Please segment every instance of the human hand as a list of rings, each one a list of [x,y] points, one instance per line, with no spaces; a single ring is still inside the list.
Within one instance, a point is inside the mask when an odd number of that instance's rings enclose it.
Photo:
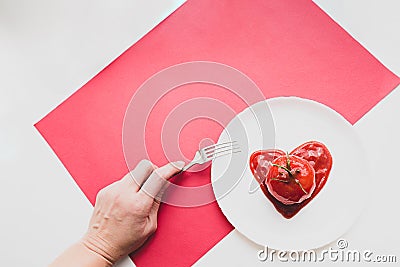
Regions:
[[[93,214],[89,224],[89,230],[83,238],[82,243],[89,249],[98,254],[109,262],[109,264],[113,264],[121,258],[138,249],[157,228],[157,215],[160,203],[154,197],[160,197],[165,189],[168,179],[183,168],[185,162],[179,162],[171,163],[157,169],[149,160],[142,160],[133,171],[120,180],[100,190],[97,196]]]

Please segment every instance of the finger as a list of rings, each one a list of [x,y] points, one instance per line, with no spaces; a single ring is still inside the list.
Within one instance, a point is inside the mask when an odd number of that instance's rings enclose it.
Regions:
[[[140,188],[147,179],[156,168],[156,166],[150,161],[145,159],[140,161],[137,165],[134,170],[133,170],[122,178],[122,181],[126,181],[126,182],[130,183],[134,182],[135,188],[138,192]]]
[[[156,217],[157,216],[160,205],[163,200],[164,193],[167,189],[170,184],[171,183],[166,182],[162,188],[154,198],[151,211],[150,213],[154,213]]]
[[[159,168],[153,171],[149,178],[146,181],[139,192],[149,199],[153,202],[154,198],[166,184],[168,179],[172,176],[177,173],[182,169],[185,164],[183,161],[177,161],[179,162],[170,163]]]
[[[159,202],[154,201],[151,207],[149,214],[149,218],[152,220],[157,220],[157,217],[160,204]]]
[[[164,195],[164,194],[167,190],[170,184],[171,183],[166,182],[163,186],[159,191],[155,197],[154,196],[154,201],[156,204],[160,204],[160,201],[161,203]]]

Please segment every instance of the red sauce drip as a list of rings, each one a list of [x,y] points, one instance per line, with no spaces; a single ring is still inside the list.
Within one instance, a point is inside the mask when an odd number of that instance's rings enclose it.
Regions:
[[[288,154],[295,155],[308,161],[315,171],[315,178],[316,186],[314,191],[309,198],[300,203],[286,205],[277,200],[268,190],[265,184],[265,180],[267,176],[269,167],[269,162],[272,162],[275,158],[286,155],[284,151],[277,149],[273,149],[257,151],[252,154],[250,158],[250,168],[255,178],[266,196],[272,203],[278,212],[282,214],[285,218],[290,219],[300,211],[304,207],[319,193],[326,183],[332,166],[332,157],[329,151],[325,145],[316,141],[311,141],[301,145]]]

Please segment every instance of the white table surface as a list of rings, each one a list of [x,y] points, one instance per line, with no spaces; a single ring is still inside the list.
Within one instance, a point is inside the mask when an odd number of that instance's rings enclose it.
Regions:
[[[61,0],[57,1],[43,0],[0,0],[0,168],[1,172],[0,203],[1,218],[0,222],[1,266],[44,266],[69,245],[78,239],[86,230],[92,207],[55,155],[32,125],[39,120],[178,7],[185,0],[118,0],[114,1],[96,0]],[[355,125],[365,143],[370,147],[368,156],[374,163],[371,168],[373,176],[382,180],[374,191],[374,201],[370,202],[359,220],[345,236],[352,249],[369,249],[378,254],[393,254],[400,262],[400,216],[396,213],[400,183],[400,175],[396,171],[398,167],[397,153],[400,149],[400,119],[400,90],[398,87]],[[319,5],[395,74],[400,75],[400,15],[400,0],[316,0]],[[232,266],[254,266],[266,264],[258,261],[257,252],[260,248],[234,230],[197,262],[196,266],[217,266],[222,264]],[[124,260],[119,266],[134,266],[130,260]]]

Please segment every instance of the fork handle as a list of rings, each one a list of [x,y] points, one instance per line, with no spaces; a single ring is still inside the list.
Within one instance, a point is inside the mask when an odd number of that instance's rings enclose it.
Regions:
[[[178,172],[171,176],[172,177],[173,177],[180,174],[185,171],[187,170],[198,163],[197,161],[193,161],[191,162],[186,165]]]
[[[169,178],[171,178],[180,174],[188,169],[194,165],[195,164],[190,165],[190,163],[186,165],[180,170],[180,171],[174,174]]]
[[[198,163],[194,161],[193,161],[189,163],[182,168],[181,172],[188,170],[190,168],[196,164]]]

